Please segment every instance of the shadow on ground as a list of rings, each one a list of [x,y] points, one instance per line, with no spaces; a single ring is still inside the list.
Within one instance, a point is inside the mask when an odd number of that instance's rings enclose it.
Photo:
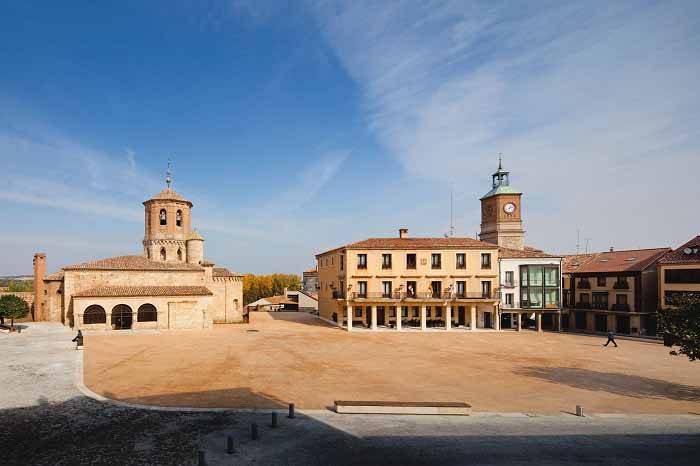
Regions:
[[[266,314],[273,320],[282,321],[294,324],[330,328],[336,328],[328,323],[312,315],[305,312],[290,312],[279,311],[275,312],[267,312]]]
[[[602,372],[579,368],[563,367],[545,367],[531,366],[515,369],[514,374],[522,376],[531,377],[554,383],[566,385],[576,388],[594,391],[600,391],[620,395],[638,398],[665,399],[696,402],[700,400],[700,387],[692,386],[627,374]]]
[[[162,407],[213,407],[246,408],[279,409],[287,408],[290,401],[281,400],[271,395],[256,392],[246,387],[239,387],[230,389],[183,393],[121,398],[108,391],[99,393],[107,398],[133,404],[137,404]]]

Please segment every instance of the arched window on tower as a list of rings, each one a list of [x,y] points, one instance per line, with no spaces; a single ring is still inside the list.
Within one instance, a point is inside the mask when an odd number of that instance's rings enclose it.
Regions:
[[[164,247],[160,249],[160,257],[161,261],[166,261],[166,251]]]
[[[180,210],[179,209],[176,213],[176,223],[177,227],[182,227],[182,211]]]
[[[183,259],[182,251],[179,247],[178,249],[177,254],[178,261],[180,261],[180,263]]]
[[[161,208],[159,216],[160,220],[160,225],[162,226],[167,225],[167,217],[166,210]]]
[[[151,252],[150,248],[148,248],[146,249],[147,259],[149,259],[150,261],[151,257]]]

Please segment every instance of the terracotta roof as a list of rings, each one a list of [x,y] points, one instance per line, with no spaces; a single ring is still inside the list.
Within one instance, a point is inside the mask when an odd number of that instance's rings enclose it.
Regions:
[[[214,294],[210,290],[203,286],[104,286],[86,290],[73,294],[73,297],[126,297],[159,296],[209,296]]]
[[[75,270],[126,270],[149,271],[201,271],[202,269],[198,265],[190,264],[183,262],[158,262],[150,260],[143,256],[117,256],[115,257],[72,265],[63,268],[64,271]]]
[[[653,264],[669,250],[669,248],[655,248],[653,249],[646,249],[606,252],[591,254],[588,259],[578,262],[578,267],[572,267],[572,263],[565,257],[564,273],[598,273],[621,272],[640,272]],[[580,258],[582,256],[572,256]]]
[[[170,188],[167,188],[162,191],[152,198],[144,202],[144,205],[153,201],[176,201],[188,203],[191,208],[192,203]]]
[[[313,269],[309,269],[305,271],[303,272],[305,273],[316,273],[319,271],[315,268],[311,268]]]
[[[659,260],[659,264],[679,264],[700,263],[700,234],[678,248],[667,253]],[[691,253],[687,255],[683,250],[689,249]]]
[[[543,251],[532,248],[527,247],[523,250],[512,249],[500,247],[499,250],[499,258],[558,258],[561,256],[556,256],[545,253]]]
[[[63,270],[62,270],[49,275],[48,275],[43,279],[46,281],[59,281],[63,280],[64,276],[64,274]]]
[[[236,273],[230,271],[226,268],[218,268],[214,267],[212,273],[213,277],[239,277],[243,275]]]
[[[415,237],[403,238],[393,237],[391,238],[371,238],[357,242],[348,244],[316,255],[316,257],[332,252],[347,249],[379,249],[383,250],[396,249],[470,249],[498,249],[497,245],[466,237],[449,237],[421,238]]]
[[[285,295],[278,295],[274,296],[262,298],[254,302],[247,305],[248,306],[257,306],[274,305],[295,304],[299,303],[289,300]],[[267,301],[267,304],[255,304],[262,300]]]
[[[303,294],[317,301],[318,301],[318,294],[302,290],[298,290],[298,292]]]
[[[562,273],[573,273],[577,271],[584,264],[590,260],[595,257],[596,254],[580,254],[576,255],[564,255],[563,260]]]

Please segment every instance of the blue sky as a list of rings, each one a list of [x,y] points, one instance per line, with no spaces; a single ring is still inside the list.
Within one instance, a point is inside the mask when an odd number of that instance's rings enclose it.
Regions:
[[[486,192],[500,151],[514,185],[524,192],[526,243],[554,252],[574,252],[578,229],[593,249],[677,246],[700,232],[698,165],[700,158],[700,3],[691,1],[577,2],[471,2],[467,1],[373,2],[297,1],[37,2],[5,1],[0,8],[0,199],[4,221],[0,234],[0,274],[28,273],[33,252],[46,251],[51,271],[65,264],[118,254],[139,254],[143,230],[141,202],[161,190],[168,157],[174,159],[175,189],[194,202],[194,223],[205,236],[206,257],[240,272],[298,272],[314,264],[313,253],[366,237],[394,235],[404,225],[412,235],[441,235],[449,230],[449,190],[454,189],[456,234],[473,236],[479,229],[479,197]]]

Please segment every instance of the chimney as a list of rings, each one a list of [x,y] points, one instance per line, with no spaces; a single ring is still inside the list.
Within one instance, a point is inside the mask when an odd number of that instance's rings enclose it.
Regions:
[[[400,229],[399,230],[399,238],[407,238],[408,236],[408,229],[406,228],[402,228]]]
[[[46,273],[46,253],[35,253],[33,262],[34,270],[34,314],[33,312],[34,321],[44,320],[45,316],[44,315],[45,287],[44,280]]]
[[[609,252],[614,252],[614,248],[611,246],[609,250]]]

